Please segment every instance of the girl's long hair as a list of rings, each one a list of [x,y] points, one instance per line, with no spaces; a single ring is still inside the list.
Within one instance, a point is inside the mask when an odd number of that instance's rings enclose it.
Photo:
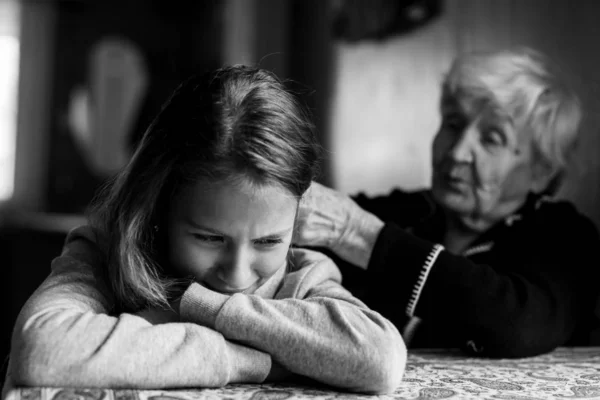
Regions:
[[[282,186],[299,199],[316,177],[320,152],[307,111],[271,72],[244,66],[233,66],[193,76],[179,86],[150,125],[128,164],[96,197],[90,212],[90,221],[102,237],[99,242],[106,256],[104,272],[112,287],[118,310],[134,311],[149,306],[167,306],[171,295],[176,292],[179,284],[164,261],[165,229],[161,229],[170,200],[182,186],[202,179],[217,180],[243,175],[259,184],[274,184]]]

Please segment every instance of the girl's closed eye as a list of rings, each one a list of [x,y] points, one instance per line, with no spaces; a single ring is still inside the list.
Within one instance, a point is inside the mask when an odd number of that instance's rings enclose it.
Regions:
[[[221,236],[216,235],[212,235],[197,233],[193,233],[194,238],[201,242],[208,244],[220,244],[224,242],[224,238]]]
[[[280,244],[284,241],[280,238],[262,238],[253,241],[255,245],[255,246],[263,248],[271,248],[275,247]]]

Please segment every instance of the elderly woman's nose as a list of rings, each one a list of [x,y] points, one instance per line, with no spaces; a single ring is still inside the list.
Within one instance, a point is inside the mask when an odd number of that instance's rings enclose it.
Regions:
[[[474,147],[476,139],[476,133],[474,127],[468,125],[457,137],[450,149],[450,155],[455,161],[469,163],[473,161],[473,155]]]

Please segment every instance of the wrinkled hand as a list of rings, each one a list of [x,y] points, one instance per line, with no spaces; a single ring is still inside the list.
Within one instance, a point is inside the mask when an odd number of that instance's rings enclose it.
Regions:
[[[314,181],[300,201],[296,230],[294,237],[294,244],[301,246],[326,247],[345,260],[366,269],[376,240],[384,224],[374,215],[360,208],[349,196],[326,187]]]

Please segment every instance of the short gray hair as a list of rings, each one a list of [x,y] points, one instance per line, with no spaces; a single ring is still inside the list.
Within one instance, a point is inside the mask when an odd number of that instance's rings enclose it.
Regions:
[[[525,47],[513,49],[494,52],[474,52],[457,57],[445,78],[443,85],[444,95],[453,97],[466,96],[479,100],[490,101],[508,114],[519,131],[528,130],[532,135],[536,156],[554,169],[561,176],[567,166],[575,147],[582,115],[581,103],[578,97],[562,78],[558,69],[546,56],[539,52]]]

